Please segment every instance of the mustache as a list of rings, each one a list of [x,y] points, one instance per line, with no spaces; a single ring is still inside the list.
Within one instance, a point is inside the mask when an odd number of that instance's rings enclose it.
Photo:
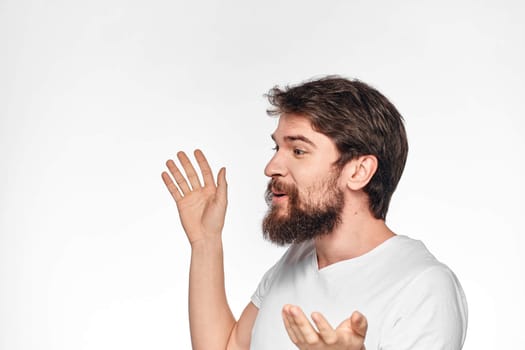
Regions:
[[[265,192],[265,200],[268,205],[271,206],[273,196],[273,191],[285,193],[293,200],[295,200],[297,193],[297,187],[292,184],[286,184],[276,179],[271,179],[268,183],[267,188]]]

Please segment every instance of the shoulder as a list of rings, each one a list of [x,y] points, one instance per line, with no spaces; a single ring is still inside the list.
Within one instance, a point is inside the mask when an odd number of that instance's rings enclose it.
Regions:
[[[427,271],[445,271],[449,269],[434,257],[422,242],[405,236],[398,235],[389,240],[389,245],[384,249],[385,253],[383,255],[384,263],[388,264],[390,272],[396,274],[403,275],[411,280],[423,274]]]
[[[450,296],[456,298],[464,298],[461,286],[457,278],[451,269],[446,265],[435,258],[421,241],[415,240],[405,236],[399,236],[393,250],[396,258],[391,259],[390,269],[404,285],[401,291],[404,294],[410,295],[411,300],[413,296],[420,295],[433,296],[443,298]]]
[[[438,262],[423,269],[416,275],[412,279],[404,288],[400,297],[402,310],[400,314],[409,314],[418,312],[418,309],[434,310],[434,312],[445,313],[451,313],[466,318],[467,308],[467,304],[465,294],[459,281],[451,269],[447,266]]]
[[[451,289],[455,289],[460,287],[459,281],[451,269],[446,265],[437,261],[423,269],[415,276],[409,288],[417,290],[422,289],[429,289],[440,292]]]
[[[385,346],[386,349],[403,348],[410,348],[416,344],[415,348],[438,349],[459,349],[465,338],[468,312],[466,298],[460,283],[451,269],[446,265],[438,261],[426,248],[421,242],[409,239],[402,243],[411,253],[405,256],[405,252],[401,254],[399,268],[403,267],[407,269],[406,273],[402,275],[403,279],[402,285],[395,300],[389,309],[384,323],[383,338],[384,344],[396,345],[391,347]]]

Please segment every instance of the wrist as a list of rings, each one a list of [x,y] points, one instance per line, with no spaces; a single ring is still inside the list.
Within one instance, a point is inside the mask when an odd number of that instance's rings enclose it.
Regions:
[[[221,248],[222,250],[222,238],[218,235],[211,235],[209,236],[203,235],[203,237],[190,242],[190,243],[192,250],[208,250],[216,248]]]

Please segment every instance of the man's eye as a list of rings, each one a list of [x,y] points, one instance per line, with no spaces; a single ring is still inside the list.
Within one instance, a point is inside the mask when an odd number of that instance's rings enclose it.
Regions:
[[[277,145],[276,145],[271,149],[274,150],[276,153],[279,149],[279,146]]]
[[[293,151],[296,156],[300,156],[305,154],[306,152],[300,149],[294,149]]]

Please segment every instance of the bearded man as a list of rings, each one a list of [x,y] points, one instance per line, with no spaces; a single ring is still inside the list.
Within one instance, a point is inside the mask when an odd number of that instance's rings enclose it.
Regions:
[[[188,157],[182,151],[177,154],[185,176],[171,159],[166,162],[170,173],[163,172],[162,178],[176,202],[181,222],[191,245],[189,307],[191,336],[194,349],[343,349],[347,350],[386,349],[460,350],[466,337],[467,307],[463,290],[452,271],[433,257],[421,242],[393,233],[385,223],[390,200],[404,169],[408,148],[403,119],[394,106],[379,92],[365,83],[336,76],[330,76],[291,87],[270,89],[268,98],[272,107],[267,113],[279,116],[279,123],[272,137],[275,143],[275,153],[264,170],[270,180],[266,194],[269,210],[262,224],[264,237],[278,244],[290,246],[282,258],[266,273],[239,319],[235,319],[228,305],[225,293],[221,234],[227,205],[227,187],[224,167],[218,172],[216,184],[203,152],[196,150],[195,157],[203,177],[203,185]]]

